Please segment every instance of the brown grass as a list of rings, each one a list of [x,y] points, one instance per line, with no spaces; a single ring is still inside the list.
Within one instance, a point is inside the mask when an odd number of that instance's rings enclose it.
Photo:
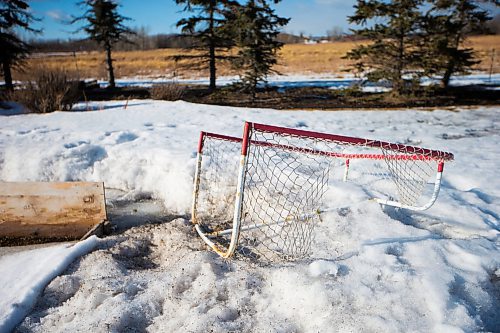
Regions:
[[[332,43],[307,45],[301,44],[290,44],[283,47],[280,53],[280,60],[275,69],[284,74],[297,73],[339,73],[348,68],[349,61],[341,58],[347,53],[362,42],[336,42]]]
[[[309,45],[297,44],[286,45],[281,49],[279,64],[274,68],[282,74],[323,73],[340,74],[349,67],[349,62],[341,58],[351,49],[363,42],[336,42],[334,43]],[[190,65],[189,60],[175,61],[171,57],[186,52],[179,49],[158,49],[160,50],[118,52],[114,53],[116,77],[138,76],[181,77],[190,78],[208,76],[208,70],[200,70]],[[81,78],[106,78],[106,70],[103,52],[93,52],[89,53],[71,54],[63,56],[41,56],[32,58],[28,62],[28,67],[43,65],[48,68],[61,68],[72,71],[77,70]],[[489,72],[492,50],[496,48],[496,53],[493,65],[493,72],[500,73],[500,35],[471,37],[465,45],[474,48],[482,61],[475,69]],[[220,64],[218,68],[218,75],[236,75],[228,64]],[[23,80],[29,78],[30,74],[29,69],[22,73],[15,73],[15,78]]]
[[[185,91],[185,86],[175,83],[169,83],[167,84],[163,84],[153,85],[150,91],[152,100],[153,99],[171,101],[181,100]]]
[[[31,80],[26,83],[22,89],[17,89],[7,94],[7,100],[15,101],[23,105],[33,112],[40,113],[52,112],[58,110],[70,110],[73,104],[77,102],[81,94],[82,87],[79,87],[77,81],[76,83],[74,74],[67,70],[62,68],[33,67],[30,71],[31,76]]]

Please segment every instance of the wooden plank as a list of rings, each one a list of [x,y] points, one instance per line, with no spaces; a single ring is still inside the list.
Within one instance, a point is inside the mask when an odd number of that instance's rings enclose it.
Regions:
[[[0,186],[0,238],[36,238],[49,240],[66,239],[79,239],[96,225],[107,219],[105,205],[104,184],[95,182],[2,182]]]

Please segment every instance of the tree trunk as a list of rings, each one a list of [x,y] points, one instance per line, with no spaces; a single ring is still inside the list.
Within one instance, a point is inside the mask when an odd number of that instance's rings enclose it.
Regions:
[[[395,68],[397,73],[396,74],[393,81],[393,94],[397,95],[399,96],[403,94],[404,90],[404,80],[402,76],[405,65],[405,52],[404,35],[405,33],[402,27],[399,36],[398,51],[398,59],[396,59],[396,64]]]
[[[393,85],[393,89],[392,94],[396,96],[400,96],[403,95],[404,91],[404,80],[400,77],[398,77],[394,79]]]
[[[209,86],[210,90],[215,90],[216,88],[216,73],[215,54],[215,47],[212,45],[210,45],[209,53],[210,57],[209,65],[210,77],[210,84]]]
[[[448,88],[450,79],[453,74],[455,73],[456,67],[456,62],[454,56],[452,55],[453,56],[448,56],[448,61],[445,72],[444,71],[443,77],[441,80],[441,87],[445,89]],[[458,31],[453,42],[453,51],[458,51],[460,44],[461,41],[460,34]]]
[[[252,102],[255,102],[256,97],[257,87],[258,81],[254,78],[252,78],[251,82],[252,88],[251,86],[252,92],[251,90],[252,98]]]
[[[115,88],[115,79],[112,61],[111,52],[111,47],[110,45],[106,45],[106,52],[107,60],[106,58],[107,63],[109,78],[109,87],[111,88]]]
[[[216,89],[216,69],[215,48],[214,41],[215,37],[214,28],[214,19],[215,3],[211,4],[209,16],[210,14],[209,25],[210,36],[209,53],[209,62],[210,82],[209,89],[212,91]]]
[[[4,60],[2,63],[3,71],[4,75],[5,85],[6,89],[12,91],[14,88],[12,80],[11,68],[10,63],[8,60]]]
[[[445,72],[441,81],[441,87],[446,89],[449,85],[450,78],[455,72],[457,63],[455,58],[452,53],[449,57],[447,66]],[[464,27],[466,26],[466,10],[467,3],[463,0],[456,9],[459,14],[459,24]],[[455,32],[454,41],[453,39],[452,49],[454,53],[458,51],[462,41],[462,37],[465,33],[461,28]]]
[[[452,62],[450,62],[447,67],[442,79],[441,80],[441,87],[445,89],[447,89],[449,85],[450,78],[454,71],[454,66]]]

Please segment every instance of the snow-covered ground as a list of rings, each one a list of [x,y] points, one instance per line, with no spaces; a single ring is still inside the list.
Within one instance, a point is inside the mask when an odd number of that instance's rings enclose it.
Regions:
[[[391,90],[389,83],[377,82],[379,83],[370,82],[364,79],[357,78],[351,74],[340,74],[332,73],[316,74],[307,73],[303,74],[270,75],[267,79],[268,85],[282,89],[305,87],[320,87],[332,89],[346,89],[360,84],[360,89],[365,92],[386,92]],[[174,78],[167,74],[163,76],[142,76],[122,77],[115,80],[118,87],[140,87],[149,88],[156,85],[175,83],[184,84],[209,85],[209,77],[187,78],[180,77]],[[452,77],[450,81],[450,86],[483,85],[484,89],[498,90],[500,83],[500,73],[489,74],[482,72],[479,72],[467,75],[457,75]],[[225,86],[233,84],[241,79],[237,76],[222,76],[217,78],[217,86]],[[426,86],[439,83],[439,77],[431,78],[426,77],[421,79],[422,86]],[[90,82],[96,80],[99,85],[103,88],[109,86],[109,81],[101,79],[89,78],[85,80]],[[14,85],[21,85],[22,81],[15,81]],[[0,85],[5,84],[0,79]]]
[[[12,276],[9,286],[0,288],[0,331],[7,331],[35,305],[16,330],[20,332],[115,332],[138,331],[165,332],[228,332],[452,332],[499,331],[500,289],[500,182],[498,178],[500,111],[499,107],[459,108],[448,110],[341,111],[330,112],[288,111],[211,106],[177,102],[134,100],[124,109],[125,102],[119,101],[93,103],[91,112],[58,112],[42,115],[31,114],[0,116],[0,181],[50,180],[86,180],[106,182],[110,206],[124,200],[151,198],[163,202],[165,211],[172,216],[189,213],[197,142],[200,130],[240,136],[244,120],[416,145],[453,152],[456,160],[446,165],[442,189],[437,203],[428,211],[416,213],[386,208],[367,200],[365,193],[348,193],[352,205],[327,212],[317,230],[311,258],[293,263],[262,267],[240,260],[225,261],[208,250],[184,218],[179,218],[167,223],[139,226],[102,240],[92,240],[92,253],[90,244],[76,245],[86,250],[70,250],[64,246],[7,255],[0,259],[0,277]],[[325,208],[334,207],[342,192],[328,192]],[[36,276],[31,286],[14,276]],[[60,274],[62,265],[82,254]],[[44,258],[52,264],[37,265]],[[85,110],[89,106],[81,104],[76,109]],[[54,271],[45,271],[53,264]]]
[[[385,86],[380,86],[380,84],[367,82],[348,74],[343,75],[333,74],[311,74],[306,74],[272,75],[268,77],[268,85],[286,89],[286,88],[307,87],[323,87],[333,89],[343,89],[348,88],[358,83],[363,83],[362,90],[369,92],[390,90]],[[157,84],[162,84],[175,82],[185,84],[198,84],[209,85],[209,78],[199,78],[193,79],[179,78],[175,79],[162,77],[138,77],[121,78],[116,80],[116,85],[122,87],[131,86],[150,87]],[[490,75],[486,73],[476,73],[474,74],[453,76],[449,85],[456,86],[482,84],[496,86],[500,85],[500,73]],[[222,86],[232,84],[239,80],[238,76],[226,76],[217,78],[217,84]],[[428,85],[432,83],[438,83],[437,79],[424,78],[421,85]],[[99,84],[104,87],[108,85],[108,82],[100,79]]]
[[[78,257],[93,250],[97,246],[98,240],[94,235],[92,237],[73,246],[73,244],[65,244],[34,250],[20,252],[6,256],[0,258],[0,284],[3,290],[0,300],[0,332],[8,332],[20,322],[31,310],[36,303],[38,297],[48,283],[60,274]]]

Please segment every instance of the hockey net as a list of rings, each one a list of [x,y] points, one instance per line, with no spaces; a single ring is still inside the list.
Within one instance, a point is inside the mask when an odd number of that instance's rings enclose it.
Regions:
[[[453,154],[411,146],[251,123],[246,123],[243,139],[207,133],[201,133],[193,203],[193,220],[200,235],[213,249],[224,257],[228,257],[235,253],[265,261],[271,261],[301,258],[309,254],[313,239],[314,229],[320,218],[323,197],[329,186],[334,191],[342,183],[349,183],[362,188],[380,203],[415,210],[428,209],[437,198],[444,162],[453,159]]]

